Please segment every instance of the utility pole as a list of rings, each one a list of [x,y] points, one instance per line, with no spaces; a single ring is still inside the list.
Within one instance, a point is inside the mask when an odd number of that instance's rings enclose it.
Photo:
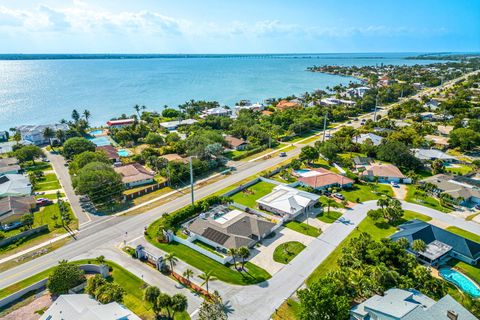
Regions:
[[[190,172],[190,176],[191,192],[191,201],[193,207],[194,205],[194,185],[193,170],[192,159],[192,155],[189,159]]]
[[[325,140],[326,132],[326,126],[328,113],[328,109],[324,116],[324,122],[323,135],[322,142],[326,141]]]

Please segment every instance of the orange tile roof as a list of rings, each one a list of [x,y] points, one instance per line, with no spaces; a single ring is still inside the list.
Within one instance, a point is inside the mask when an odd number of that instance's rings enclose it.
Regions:
[[[295,108],[300,106],[298,103],[285,100],[281,100],[276,106],[277,109],[283,111],[288,109]]]
[[[321,173],[315,176],[305,177],[299,177],[298,180],[299,181],[310,186],[314,188],[319,188],[331,185],[338,184],[342,186],[344,185],[351,184],[355,181],[343,176],[322,168],[309,169]]]

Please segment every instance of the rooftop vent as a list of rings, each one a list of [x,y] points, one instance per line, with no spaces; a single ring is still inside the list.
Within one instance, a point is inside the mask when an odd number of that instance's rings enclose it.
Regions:
[[[451,320],[456,320],[458,319],[458,315],[455,311],[451,310],[448,310],[447,313],[447,317]]]

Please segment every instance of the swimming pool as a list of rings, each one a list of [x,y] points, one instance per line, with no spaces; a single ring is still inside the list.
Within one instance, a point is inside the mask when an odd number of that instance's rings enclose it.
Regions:
[[[101,135],[104,134],[104,130],[98,129],[100,130],[93,130],[88,132],[90,135],[95,136]]]
[[[300,174],[305,173],[307,173],[311,171],[307,169],[298,169],[296,170],[295,171],[295,172]]]
[[[118,150],[118,152],[119,156],[124,157],[128,157],[130,155],[129,151],[128,151],[124,149],[122,149]]]
[[[478,285],[461,273],[453,269],[447,267],[439,268],[439,274],[446,280],[454,284],[462,291],[468,294],[474,298],[480,298],[480,289]]]
[[[103,136],[101,137],[89,138],[88,140],[92,141],[95,145],[100,146],[104,146],[111,145],[111,143],[109,139],[107,137]]]

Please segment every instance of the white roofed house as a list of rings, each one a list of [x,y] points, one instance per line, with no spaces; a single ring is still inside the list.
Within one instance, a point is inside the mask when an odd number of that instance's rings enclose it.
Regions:
[[[377,135],[372,133],[367,133],[365,134],[361,134],[352,138],[352,142],[356,143],[361,144],[365,143],[367,140],[371,140],[373,144],[373,145],[377,146],[380,145],[383,139],[383,137]]]
[[[213,116],[229,116],[232,114],[232,110],[228,109],[224,107],[217,107],[209,109],[208,109],[203,112],[202,117]]]
[[[22,140],[26,142],[31,144],[38,145],[48,144],[50,141],[56,138],[49,138],[44,136],[44,132],[46,128],[50,128],[54,132],[61,130],[65,131],[69,129],[67,124],[51,124],[49,125],[23,125],[16,128],[20,133]]]
[[[184,120],[180,120],[164,122],[160,123],[160,125],[168,130],[176,130],[179,126],[184,125],[191,125],[197,122],[197,120],[193,119],[186,119]]]
[[[355,88],[351,88],[347,89],[346,94],[348,96],[352,98],[358,97],[362,98],[369,89],[370,91],[370,88],[368,87],[359,87]]]
[[[329,97],[331,98],[325,98],[320,100],[320,104],[328,106],[339,105],[354,106],[355,104],[355,102],[350,100],[336,99],[338,98]]]
[[[272,192],[256,201],[259,208],[282,216],[286,216],[290,219],[294,219],[298,215],[311,211],[321,196],[283,185],[277,185],[272,191]]]
[[[23,175],[19,174],[7,174],[0,176],[0,197],[17,196],[29,196],[32,191],[32,186],[28,178]]]
[[[416,158],[417,158],[423,162],[428,162],[436,160],[440,160],[445,163],[451,163],[456,162],[459,160],[457,158],[437,149],[411,149],[411,150]]]
[[[433,111],[438,109],[440,102],[436,100],[432,99],[430,100],[424,104],[424,107],[428,109],[429,110]]]

